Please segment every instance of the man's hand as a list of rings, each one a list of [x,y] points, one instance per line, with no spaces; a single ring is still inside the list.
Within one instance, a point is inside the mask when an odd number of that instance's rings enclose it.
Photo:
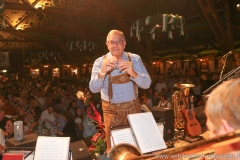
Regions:
[[[119,64],[119,69],[124,72],[128,73],[131,77],[136,78],[137,77],[137,73],[134,71],[133,66],[131,61],[121,61]]]
[[[102,65],[101,69],[99,70],[98,77],[101,78],[105,77],[106,73],[116,66],[117,60],[117,58],[113,56],[114,57],[111,57],[103,58]]]
[[[112,57],[108,57],[103,59],[102,66],[100,71],[103,73],[106,73],[116,66],[117,60],[117,58],[113,56]]]

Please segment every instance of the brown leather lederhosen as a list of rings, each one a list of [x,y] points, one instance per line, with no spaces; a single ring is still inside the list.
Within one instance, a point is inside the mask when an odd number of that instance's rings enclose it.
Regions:
[[[133,82],[134,87],[135,99],[129,102],[118,103],[118,104],[111,103],[111,101],[113,94],[112,88],[112,84],[121,84],[128,83],[130,80],[130,76],[126,73],[119,75],[115,76],[111,76],[110,72],[108,72],[108,88],[109,102],[102,100],[102,107],[104,115],[104,121],[106,137],[107,147],[107,152],[110,148],[111,150],[110,131],[111,127],[119,126],[123,125],[128,124],[127,120],[127,116],[128,114],[137,113],[141,112],[140,103],[138,98],[137,97],[137,85]],[[130,53],[127,53],[128,59],[131,62]],[[106,58],[106,55],[103,57]]]

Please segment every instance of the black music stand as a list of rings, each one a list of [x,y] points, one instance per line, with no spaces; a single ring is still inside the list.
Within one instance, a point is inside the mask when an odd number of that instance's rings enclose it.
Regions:
[[[169,139],[169,138],[165,140],[165,142],[167,146],[167,148],[175,148],[174,141],[174,133],[172,133],[172,132],[169,128],[167,132],[164,131],[164,134],[169,133],[167,134],[172,135],[169,137],[173,137]],[[163,126],[166,126],[165,123],[164,119],[159,119],[155,118],[156,123],[162,123]]]

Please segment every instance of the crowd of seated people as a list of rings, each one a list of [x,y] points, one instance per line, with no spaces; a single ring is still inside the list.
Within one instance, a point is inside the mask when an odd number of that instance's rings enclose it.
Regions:
[[[91,137],[97,132],[96,125],[88,115],[93,112],[90,103],[91,103],[95,106],[97,111],[102,115],[100,94],[95,94],[91,93],[88,87],[88,81],[75,79],[59,78],[50,78],[24,79],[18,80],[10,80],[5,82],[1,82],[0,89],[0,126],[2,134],[5,138],[11,138],[13,133],[10,133],[9,128],[10,124],[9,117],[15,117],[23,121],[24,127],[24,134],[29,134],[38,130],[37,128],[39,123],[43,123],[45,127],[49,129],[54,128],[54,133],[58,136],[71,136],[71,141],[83,140],[90,145]],[[215,75],[202,75],[197,77],[191,69],[185,71],[185,74],[177,72],[175,73],[171,70],[165,74],[156,74],[152,80],[152,86],[147,90],[139,90],[139,95],[141,102],[149,108],[156,107],[163,107],[172,108],[171,102],[172,100],[172,94],[178,89],[175,84],[191,83],[195,85],[189,93],[195,97],[195,107],[202,105],[201,102],[201,95],[203,91],[218,81],[217,76]],[[79,91],[83,92],[84,98],[77,97],[77,93]],[[71,134],[67,133],[67,128],[72,130]]]
[[[202,98],[203,91],[204,91],[213,85],[218,81],[218,77],[217,74],[207,74],[201,73],[201,75],[197,76],[196,72],[191,68],[187,67],[184,71],[180,71],[180,69],[176,72],[174,72],[172,68],[169,68],[168,72],[165,74],[158,73],[154,75],[154,78],[152,79],[152,83],[150,88],[146,90],[140,90],[140,101],[149,108],[162,107],[168,108],[172,108],[173,107],[172,100],[172,95],[177,91],[181,90],[181,88],[179,84],[192,84],[195,86],[190,88],[190,91],[189,96],[193,96],[194,98],[194,107],[204,106]]]
[[[87,115],[93,112],[89,104],[92,103],[101,114],[101,101],[99,95],[93,94],[89,91],[87,82],[83,82],[71,79],[58,78],[50,79],[43,79],[32,79],[30,80],[26,79],[3,82],[1,83],[0,92],[0,143],[0,149],[4,149],[5,145],[5,139],[13,137],[14,133],[13,126],[14,122],[11,116],[16,120],[20,120],[23,122],[25,135],[38,132],[38,126],[42,124],[43,129],[48,129],[50,135],[52,128],[54,131],[54,136],[69,136],[71,142],[82,140],[86,141],[90,146],[91,138],[96,132],[96,122]],[[78,98],[76,94],[79,91],[83,92],[85,98]]]

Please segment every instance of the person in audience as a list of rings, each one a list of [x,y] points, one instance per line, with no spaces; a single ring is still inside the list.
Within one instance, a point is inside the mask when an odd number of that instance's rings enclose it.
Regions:
[[[6,123],[5,129],[5,133],[1,128],[0,131],[0,160],[2,159],[2,154],[6,147],[5,140],[8,139],[13,138],[14,136],[14,123],[17,119],[14,117],[9,119],[8,119]],[[5,134],[6,132],[6,136]]]
[[[43,111],[40,118],[42,123],[45,123],[45,127],[49,129],[52,127],[51,122],[52,124],[55,120],[55,118],[53,114],[54,109],[52,104],[50,105],[49,105],[47,109]]]
[[[141,99],[140,97],[141,108],[142,112],[149,112],[150,110],[148,109],[152,108],[151,100],[148,99],[146,95],[142,95]]]
[[[161,92],[158,94],[163,95],[165,95],[163,94],[167,95],[167,91],[166,88],[162,88]]]
[[[15,108],[9,103],[9,99],[5,99],[4,104],[2,107],[3,111],[4,109],[5,115],[7,115],[16,116],[17,114]]]
[[[18,116],[21,116],[26,114],[26,111],[22,108],[19,107],[19,110],[17,107],[16,110],[18,114]]]
[[[150,87],[147,91],[147,98],[151,100],[152,102],[153,95],[153,91]]]
[[[207,122],[206,124],[209,130],[210,134],[209,133],[210,138],[226,134],[240,129],[240,106],[239,108],[240,100],[240,78],[236,78],[227,81],[223,83],[213,90],[207,97],[207,99],[205,111],[207,118]],[[220,147],[215,150],[215,153],[220,154],[226,154],[230,155],[231,154],[235,155],[235,159],[239,159],[240,158],[236,156],[240,154],[240,144],[239,139],[237,142],[233,142],[230,144],[225,143],[224,147]]]
[[[91,145],[91,139],[96,132],[97,132],[96,127],[94,123],[94,119],[93,121],[88,115],[89,114],[93,114],[93,110],[92,110],[91,106],[86,106],[85,109],[86,115],[83,121],[83,134],[84,140],[87,146]]]
[[[23,130],[25,135],[33,133],[33,129],[35,126],[36,125],[35,122],[33,122],[29,121],[28,117],[26,114],[24,115],[19,116],[19,118],[17,118],[23,122]]]
[[[158,105],[160,101],[160,99],[158,91],[155,91],[153,97],[152,102],[152,106],[153,108],[158,106]]]
[[[62,105],[61,100],[60,98],[56,98],[55,102],[54,109],[58,109],[62,112],[66,111],[65,110],[64,106]]]
[[[43,90],[42,89],[38,89],[37,91],[36,98],[36,102],[37,102],[39,107],[42,109],[44,109],[45,105],[45,95]]]
[[[155,87],[155,91],[157,91],[160,95],[160,93],[162,90],[162,88],[165,88],[167,92],[167,86],[163,81],[163,77],[159,76],[158,78],[158,82]]]
[[[66,123],[65,127],[63,128],[62,132],[61,132],[57,130],[55,130],[55,134],[59,136],[66,137],[70,137],[70,142],[73,142],[77,140],[76,131],[75,129],[74,118],[70,112],[68,111],[64,111],[62,115],[64,120]]]
[[[161,94],[163,95],[160,95],[160,99],[159,103],[157,107],[170,108],[171,108],[171,103],[167,101],[167,96],[165,94]]]
[[[151,101],[148,97],[147,99],[147,95],[143,95],[142,98],[142,102],[144,102],[140,104],[145,104],[149,109],[153,107],[152,104],[152,99]]]
[[[10,119],[6,117],[3,109],[0,109],[0,129],[3,131],[5,131],[6,122]],[[5,136],[8,134],[4,133]]]
[[[38,106],[38,102],[36,101],[34,97],[30,97],[29,105],[28,110],[29,111],[34,110],[35,107]]]
[[[29,112],[33,115],[33,118],[31,118],[35,121],[38,121],[42,113],[42,111],[40,107],[38,106],[37,106],[34,108],[35,109]]]
[[[61,133],[66,124],[66,121],[63,119],[61,110],[57,108],[57,110],[56,108],[53,112],[54,118],[55,116],[55,121],[52,123],[50,124],[56,127],[56,130],[60,131]]]
[[[79,87],[79,92],[77,92],[77,99],[76,102],[77,108],[80,108],[82,112],[83,115],[85,115],[85,111],[84,102],[84,97],[81,95],[80,97],[78,94],[79,93],[81,92],[81,87]]]
[[[82,122],[83,118],[82,112],[80,108],[77,108],[76,110],[75,123],[76,133],[78,140],[83,140],[83,120]]]
[[[69,104],[69,108],[68,106],[67,111],[69,111],[73,116],[74,117],[76,113],[75,113],[77,106],[75,101],[71,101]]]

